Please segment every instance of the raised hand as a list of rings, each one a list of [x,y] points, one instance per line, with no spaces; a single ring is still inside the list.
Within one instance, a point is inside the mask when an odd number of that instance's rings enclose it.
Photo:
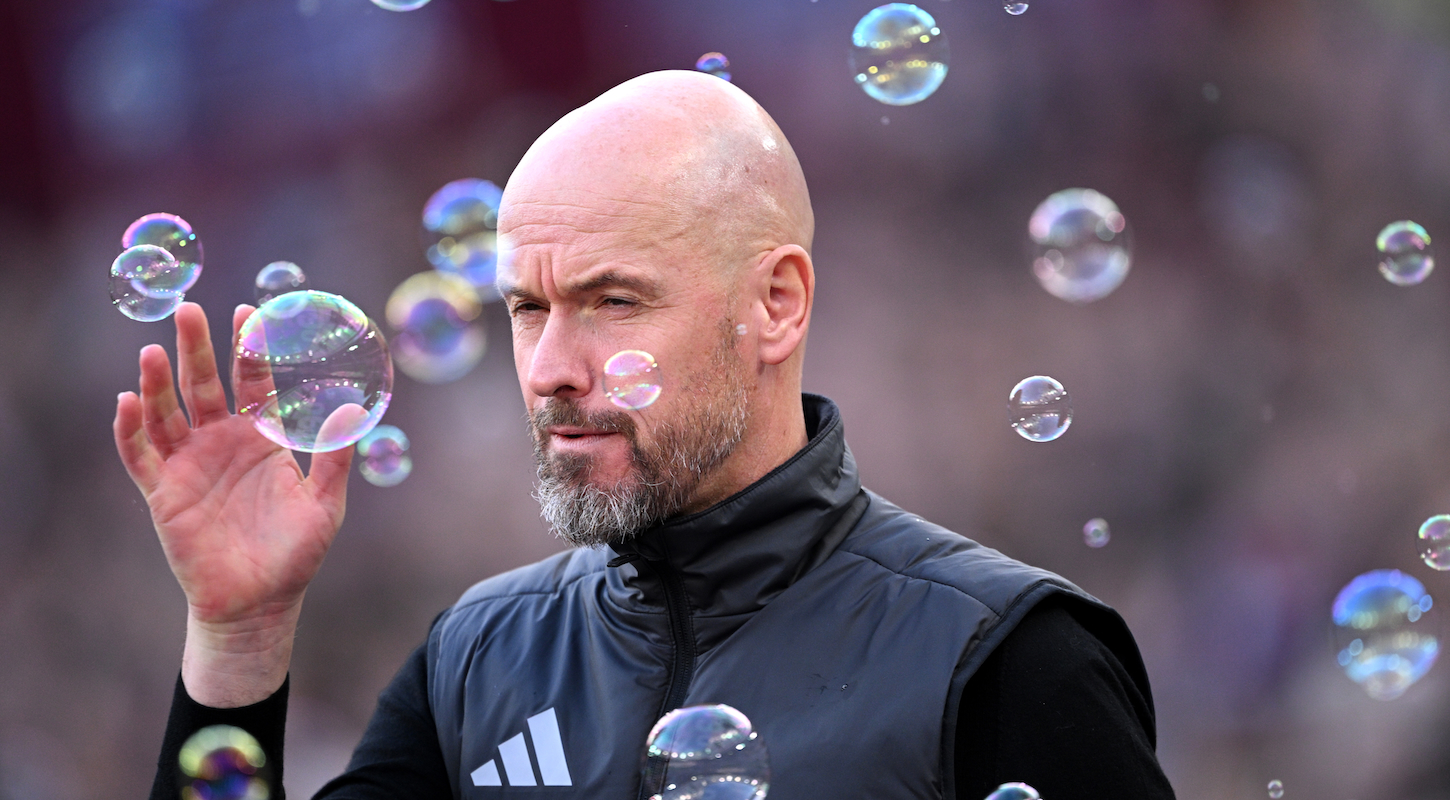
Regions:
[[[118,398],[114,432],[120,459],[145,498],[169,564],[189,601],[188,633],[182,673],[189,693],[199,702],[214,706],[240,706],[261,700],[278,688],[285,677],[304,590],[316,573],[342,521],[352,448],[313,455],[309,475],[304,476],[293,454],[261,436],[246,417],[228,411],[203,309],[188,301],[176,311],[179,396],[165,349],[150,344],[140,352],[140,394],[125,391]],[[253,308],[239,305],[233,317],[233,339]],[[365,413],[358,406],[340,408],[335,416]]]

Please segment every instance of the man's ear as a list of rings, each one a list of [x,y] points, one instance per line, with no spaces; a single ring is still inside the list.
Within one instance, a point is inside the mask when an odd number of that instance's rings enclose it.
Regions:
[[[799,350],[805,339],[809,324],[815,288],[813,267],[810,255],[800,246],[792,244],[778,247],[766,255],[757,267],[758,283],[761,295],[758,299],[763,308],[764,321],[758,337],[760,357],[764,363],[776,365],[784,362]]]

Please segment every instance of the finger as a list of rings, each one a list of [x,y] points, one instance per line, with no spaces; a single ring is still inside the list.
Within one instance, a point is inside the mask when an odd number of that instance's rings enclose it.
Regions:
[[[312,484],[315,493],[321,500],[329,500],[340,509],[345,502],[347,482],[351,462],[355,448],[351,444],[332,451],[313,454],[308,482]],[[368,413],[361,405],[350,403],[339,407],[330,414],[319,430],[318,441],[329,441],[346,440],[346,432],[356,430],[368,418]]]
[[[233,345],[235,345],[236,340],[240,333],[240,329],[247,319],[256,308],[248,304],[239,304],[234,311],[232,323],[233,323]]]
[[[198,427],[207,423],[230,416],[224,390],[218,374],[216,361],[204,311],[197,303],[183,302],[175,313],[180,390],[193,424]]]
[[[163,460],[188,437],[190,428],[178,404],[174,388],[169,360],[164,349],[158,345],[153,344],[142,348],[140,355],[140,382],[143,428]]]
[[[116,417],[112,425],[118,453],[128,474],[144,495],[149,495],[159,483],[163,460],[151,443],[143,429],[141,400],[134,392],[124,392],[118,395]]]

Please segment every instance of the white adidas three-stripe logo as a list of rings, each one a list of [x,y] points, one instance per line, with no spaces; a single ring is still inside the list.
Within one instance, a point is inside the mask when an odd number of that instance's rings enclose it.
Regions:
[[[552,707],[527,719],[529,737],[532,741],[533,760],[523,732],[518,733],[500,745],[498,751],[508,786],[538,786],[541,779],[543,786],[572,786],[571,780],[563,749],[556,713]],[[502,786],[500,771],[494,759],[490,759],[470,774],[474,786]],[[536,779],[533,759],[537,760],[538,774]]]

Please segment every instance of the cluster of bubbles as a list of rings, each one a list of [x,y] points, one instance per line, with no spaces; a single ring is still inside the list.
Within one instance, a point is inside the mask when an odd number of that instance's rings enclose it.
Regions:
[[[1112,200],[1093,189],[1073,188],[1054,193],[1037,206],[1029,220],[1028,231],[1034,250],[1032,270],[1042,287],[1055,297],[1075,303],[1087,303],[1103,298],[1116,289],[1127,276],[1131,262],[1130,236],[1126,219]]]
[[[413,275],[398,286],[386,302],[385,317],[396,332],[392,344],[393,357],[399,369],[415,380],[426,383],[442,383],[455,380],[470,372],[486,351],[486,333],[478,321],[482,308],[481,298],[473,285],[458,274],[433,270]]]
[[[153,213],[139,218],[126,229],[122,237],[122,252],[113,262],[110,272],[110,294],[113,304],[129,318],[144,322],[159,321],[171,315],[184,300],[184,294],[195,284],[202,270],[202,246],[191,226],[182,218],[173,214]]]
[[[1420,527],[1417,534],[1417,543],[1420,556],[1428,566],[1441,571],[1450,570],[1450,515],[1437,515],[1429,518]]]
[[[1284,789],[1282,781],[1276,779],[1270,781],[1267,785],[1268,796],[1273,800],[1279,800],[1284,795]]]
[[[658,784],[663,787],[649,800],[764,800],[770,785],[769,757],[765,745],[746,716],[731,706],[718,704],[686,707],[669,712],[658,721],[649,734],[646,746],[648,759],[652,767],[662,767],[663,773]]]
[[[1438,658],[1438,642],[1424,616],[1432,607],[1432,600],[1418,580],[1397,570],[1375,570],[1355,577],[1338,593],[1332,608],[1338,662],[1349,677],[1375,699],[1388,700],[1401,696],[1408,687],[1423,677]]]
[[[262,268],[255,279],[255,294],[259,305],[265,303],[278,295],[307,288],[307,279],[305,274],[297,264],[289,261],[275,261]]]
[[[660,367],[651,354],[641,350],[624,350],[610,357],[604,364],[604,384],[605,396],[617,407],[628,410],[638,410],[648,407],[656,401],[662,392],[663,385]]]
[[[431,0],[371,0],[375,5],[385,10],[400,12],[416,10],[427,4]]]
[[[853,29],[849,64],[855,81],[871,98],[888,105],[901,106],[918,103],[930,96],[940,87],[948,71],[949,51],[946,37],[929,13],[915,5],[904,3],[890,3],[866,12]]]
[[[1107,522],[1101,518],[1095,518],[1088,521],[1083,528],[1084,541],[1087,546],[1095,549],[1105,546],[1110,540],[1110,530]]]
[[[720,78],[727,81],[731,81],[730,64],[729,59],[720,52],[710,52],[700,56],[695,65],[695,69]]]
[[[1070,398],[1062,384],[1053,378],[1039,375],[1026,378],[1014,386],[1009,396],[1009,419],[1012,429],[1024,438],[1034,442],[1048,442],[1056,439],[1066,432],[1072,421],[1072,410]]]
[[[1040,794],[1030,785],[1020,782],[1009,782],[1001,785],[986,797],[985,800],[1041,800]]]
[[[1380,272],[1389,282],[1398,286],[1407,286],[1419,284],[1427,278],[1433,270],[1434,262],[1430,236],[1424,228],[1415,222],[1404,220],[1388,224],[1377,237],[1376,245],[1381,257],[1378,267]]]
[[[236,348],[236,401],[240,413],[248,415],[257,429],[271,441],[300,452],[326,452],[354,444],[376,426],[391,400],[393,372],[386,340],[377,326],[358,307],[338,295],[312,290],[283,293],[262,304],[240,327]]]
[[[216,725],[200,729],[186,740],[179,752],[179,765],[182,778],[181,800],[268,800],[271,794],[267,778],[267,764],[265,754],[257,740],[244,730],[232,726]]]
[[[410,444],[407,436],[397,426],[379,424],[357,442],[357,452],[361,459],[358,470],[370,484],[381,487],[395,486],[408,477],[412,469],[412,459],[408,452]]]

